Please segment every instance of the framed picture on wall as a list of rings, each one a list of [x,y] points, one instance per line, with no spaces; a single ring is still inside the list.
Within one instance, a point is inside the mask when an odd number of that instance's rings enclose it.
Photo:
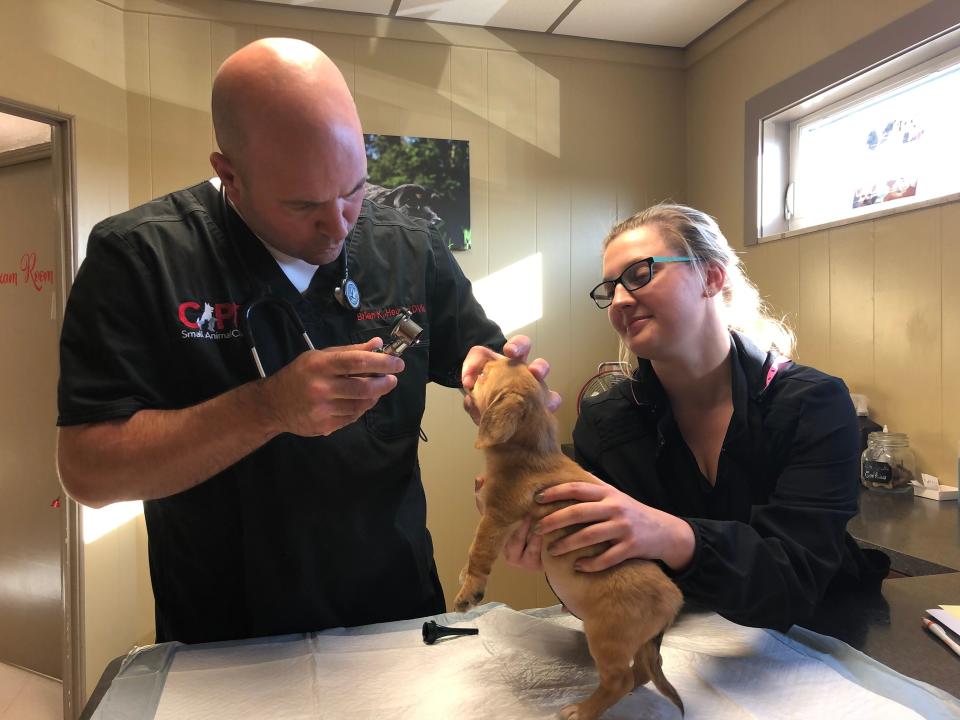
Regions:
[[[396,208],[413,217],[419,218],[438,228],[443,239],[451,250],[468,250],[471,246],[469,184],[469,141],[379,134],[364,134],[368,168],[368,183],[364,190],[367,197],[382,204]]]

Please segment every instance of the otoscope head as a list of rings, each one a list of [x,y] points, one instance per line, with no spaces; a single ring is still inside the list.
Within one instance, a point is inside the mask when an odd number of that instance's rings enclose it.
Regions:
[[[478,635],[479,630],[474,628],[452,628],[440,625],[431,620],[424,623],[422,629],[423,643],[430,645],[434,644],[443,637],[450,636]]]

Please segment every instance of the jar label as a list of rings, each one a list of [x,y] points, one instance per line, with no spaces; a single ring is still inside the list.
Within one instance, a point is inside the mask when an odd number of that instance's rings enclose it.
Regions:
[[[888,463],[876,461],[866,460],[863,461],[862,476],[862,480],[889,484],[893,481],[893,469]]]

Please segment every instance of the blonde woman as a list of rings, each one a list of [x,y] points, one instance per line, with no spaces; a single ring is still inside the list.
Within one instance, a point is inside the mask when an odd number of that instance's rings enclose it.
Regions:
[[[573,435],[578,462],[609,485],[567,484],[543,491],[541,501],[580,500],[544,518],[526,541],[524,532],[515,534],[504,551],[509,562],[532,569],[539,565],[541,536],[566,525],[586,525],[546,550],[554,555],[600,543],[606,549],[582,563],[582,572],[598,572],[631,557],[659,560],[687,597],[741,624],[782,629],[810,617],[831,587],[877,585],[890,564],[887,556],[864,554],[844,529],[858,509],[858,427],[848,392],[842,380],[787,360],[794,340],[787,328],[766,315],[756,289],[743,274],[739,259],[711,217],[687,206],[661,204],[641,212],[613,228],[604,242],[603,279],[590,293],[639,364],[631,379],[584,403]]]

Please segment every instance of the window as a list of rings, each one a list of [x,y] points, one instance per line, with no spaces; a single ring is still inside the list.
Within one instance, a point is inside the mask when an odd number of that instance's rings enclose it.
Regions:
[[[783,208],[788,231],[848,218],[857,218],[872,211],[897,207],[960,193],[960,56],[951,52],[949,59],[938,59],[790,123],[790,177]]]
[[[745,212],[745,243],[749,245],[827,226],[854,222],[873,216],[895,212],[904,207],[960,199],[960,7],[934,2],[833,55],[746,102]]]

